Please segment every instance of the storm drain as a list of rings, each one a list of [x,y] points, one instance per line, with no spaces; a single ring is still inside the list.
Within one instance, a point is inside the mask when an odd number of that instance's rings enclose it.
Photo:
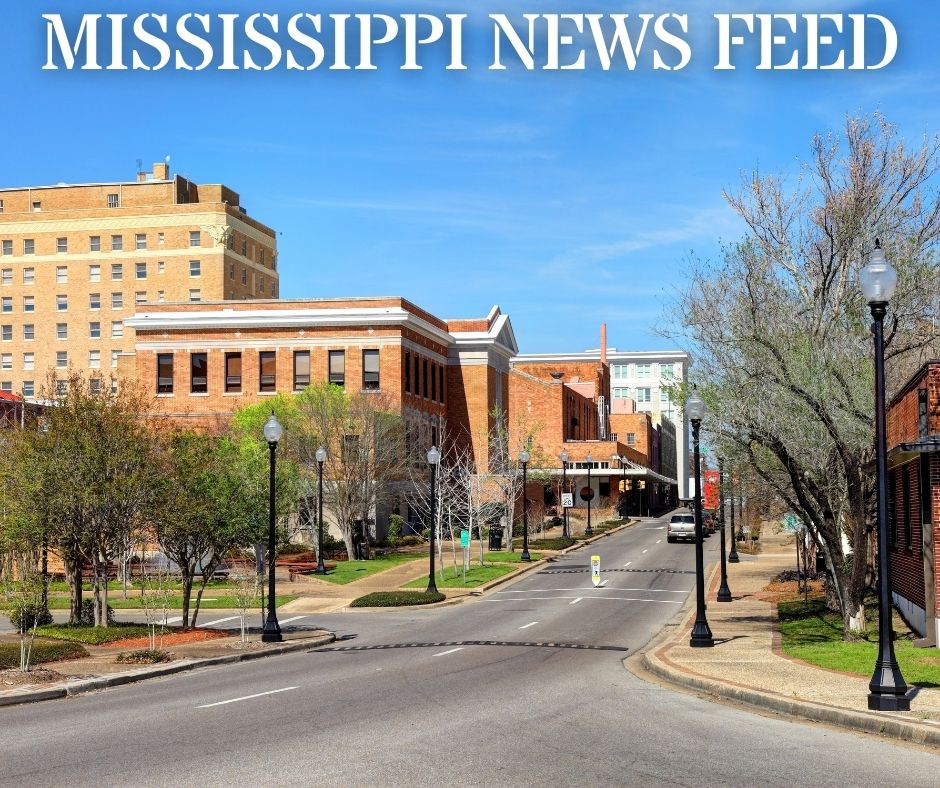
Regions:
[[[496,646],[588,650],[613,651],[624,652],[629,651],[628,647],[609,645],[600,645],[547,641],[506,641],[484,640],[467,640],[461,641],[423,642],[371,645],[314,648],[307,653],[337,652],[348,652],[412,648],[433,648],[467,646]]]

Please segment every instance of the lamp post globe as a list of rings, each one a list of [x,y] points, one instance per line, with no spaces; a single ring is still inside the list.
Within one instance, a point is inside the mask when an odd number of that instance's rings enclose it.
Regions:
[[[432,446],[427,453],[427,461],[431,469],[430,508],[430,542],[429,575],[427,593],[438,593],[435,574],[435,556],[436,542],[435,538],[436,526],[436,488],[437,468],[440,462],[441,455],[436,446]]]
[[[317,551],[318,563],[315,574],[326,574],[326,570],[323,558],[323,525],[324,521],[323,508],[323,465],[327,457],[327,452],[325,447],[321,445],[315,452],[315,456],[317,464],[318,472],[318,536]]]
[[[703,543],[701,485],[701,462],[699,436],[701,422],[706,413],[705,403],[694,388],[686,403],[686,414],[691,421],[694,452],[694,512],[696,539],[695,563],[696,567],[696,618],[690,638],[690,647],[710,647],[715,645],[706,617],[705,606]]]
[[[560,457],[562,464],[563,475],[562,492],[564,493],[568,492],[566,475],[567,467],[570,457],[567,450],[562,450]],[[569,536],[568,513],[568,507],[563,507],[563,538],[567,539]]]
[[[873,320],[873,331],[875,371],[875,437],[877,508],[878,564],[879,651],[873,674],[869,685],[868,709],[883,711],[906,711],[910,709],[910,700],[907,696],[908,689],[895,656],[892,620],[893,610],[891,595],[891,563],[889,551],[885,385],[883,324],[889,300],[897,287],[897,273],[887,260],[876,238],[875,247],[859,276],[860,288],[869,305]]]
[[[276,508],[275,504],[276,476],[276,452],[278,444],[283,434],[283,428],[272,411],[263,428],[264,437],[269,446],[269,518],[268,541],[268,602],[266,618],[262,634],[262,642],[279,642],[283,640],[276,613],[275,569],[276,557],[276,535],[275,530]]]
[[[531,558],[528,547],[528,522],[527,515],[528,509],[526,489],[527,483],[527,466],[530,459],[530,453],[524,449],[519,453],[519,461],[522,467],[522,499],[523,521],[523,550],[519,560],[526,562],[530,562]]]

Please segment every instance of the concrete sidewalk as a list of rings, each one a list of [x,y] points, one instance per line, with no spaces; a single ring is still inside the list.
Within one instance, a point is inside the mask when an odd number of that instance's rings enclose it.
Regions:
[[[822,669],[787,657],[780,652],[776,608],[773,596],[761,592],[782,570],[794,568],[792,537],[782,534],[769,534],[761,539],[764,551],[757,556],[741,555],[741,563],[728,565],[729,585],[734,600],[729,604],[715,601],[719,577],[718,567],[712,572],[707,594],[707,617],[716,643],[713,648],[690,648],[689,637],[695,617],[694,593],[681,613],[642,653],[641,666],[666,681],[718,697],[748,704],[762,709],[940,747],[940,689],[914,689],[910,713],[867,711],[868,678]]]

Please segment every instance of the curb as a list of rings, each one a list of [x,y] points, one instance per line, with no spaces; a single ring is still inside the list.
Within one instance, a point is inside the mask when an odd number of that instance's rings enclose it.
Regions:
[[[79,695],[98,690],[190,671],[204,667],[231,664],[319,647],[336,641],[335,634],[331,633],[319,637],[298,640],[260,651],[196,659],[186,659],[166,665],[70,682],[62,686],[46,689],[23,692],[18,695],[0,696],[0,707],[23,704]]]

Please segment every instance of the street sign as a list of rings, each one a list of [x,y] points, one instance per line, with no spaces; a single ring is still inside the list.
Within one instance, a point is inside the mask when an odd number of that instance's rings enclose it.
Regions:
[[[789,513],[784,516],[784,526],[786,530],[790,532],[796,532],[799,528],[799,521],[797,517],[793,513]]]
[[[595,491],[590,486],[586,486],[580,489],[580,496],[583,500],[587,501],[591,501],[595,496]]]
[[[561,500],[563,508],[572,508],[574,505],[573,497],[573,493],[566,492],[561,494]]]
[[[592,583],[596,588],[600,583],[600,555],[593,555],[591,558],[591,563]]]
[[[462,529],[460,533],[460,541],[461,547],[465,549],[470,547],[470,532],[466,529]]]

